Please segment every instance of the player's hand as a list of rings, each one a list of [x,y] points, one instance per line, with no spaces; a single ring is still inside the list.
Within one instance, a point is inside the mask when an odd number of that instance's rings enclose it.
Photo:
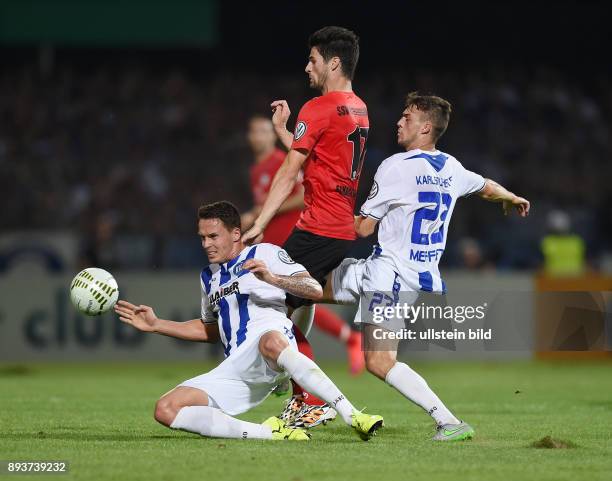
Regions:
[[[274,276],[269,270],[267,266],[264,261],[256,259],[250,259],[245,261],[242,268],[249,271],[253,274],[260,280],[268,283],[272,283]]]
[[[526,199],[515,195],[511,201],[503,201],[503,205],[504,215],[508,215],[512,210],[512,209],[516,209],[517,213],[522,217],[525,217],[529,215],[530,206],[530,202]]]
[[[249,230],[242,235],[242,242],[248,245],[256,244],[261,242],[263,238],[263,230],[256,222]]]
[[[156,323],[159,320],[151,307],[143,305],[137,306],[123,300],[119,300],[114,307],[115,312],[118,314],[121,321],[131,325],[142,331],[149,332],[154,332]]]
[[[286,100],[276,100],[271,103],[271,107],[273,112],[272,118],[272,122],[275,129],[286,129],[286,125],[291,113],[288,104]]]

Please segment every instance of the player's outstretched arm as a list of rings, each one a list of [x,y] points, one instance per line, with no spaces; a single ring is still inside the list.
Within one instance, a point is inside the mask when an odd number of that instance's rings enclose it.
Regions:
[[[243,242],[249,244],[260,241],[264,231],[270,221],[276,214],[281,206],[290,195],[293,190],[298,178],[299,173],[307,157],[307,153],[292,149],[289,152],[284,162],[276,174],[265,202],[259,215],[252,226],[242,237]]]
[[[260,280],[283,290],[298,297],[314,300],[318,300],[322,298],[323,294],[323,290],[318,281],[311,277],[309,273],[305,272],[301,272],[290,276],[273,274],[262,260],[256,259],[249,259],[244,263],[243,268],[248,270],[256,276]]]
[[[515,209],[521,217],[526,217],[529,213],[530,207],[530,203],[527,199],[520,197],[509,191],[496,182],[490,179],[486,179],[484,188],[477,194],[484,199],[493,202],[502,202],[503,206],[504,215],[508,215],[513,208]]]
[[[286,125],[291,113],[288,104],[286,100],[276,100],[271,103],[271,107],[273,112],[272,121],[275,131],[280,141],[287,151],[290,150],[293,140],[293,134],[287,129]]]
[[[216,342],[219,338],[218,325],[210,323],[205,325],[199,318],[184,322],[177,322],[158,318],[151,307],[143,305],[135,305],[123,300],[119,300],[114,308],[121,321],[131,325],[137,329],[146,332],[152,332],[168,336],[186,340],[202,342]]]

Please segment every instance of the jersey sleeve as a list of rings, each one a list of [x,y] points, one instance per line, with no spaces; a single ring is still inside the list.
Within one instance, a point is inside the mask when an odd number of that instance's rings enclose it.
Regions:
[[[310,101],[303,106],[298,115],[294,132],[294,137],[291,148],[294,149],[303,149],[310,152],[319,139],[321,135],[327,128],[329,124],[329,117],[327,109],[316,105],[316,102]]]
[[[369,217],[379,220],[387,213],[391,205],[400,199],[402,190],[402,178],[393,166],[385,162],[382,163],[378,169],[374,178],[373,184],[367,199],[360,209],[360,216]]]
[[[456,186],[459,196],[468,196],[477,192],[478,192],[484,188],[486,181],[481,175],[473,172],[464,168],[461,163],[458,162],[458,171],[456,175],[457,183],[456,181]]]
[[[261,244],[267,246],[262,252],[261,258],[268,266],[271,272],[275,274],[288,276],[307,271],[304,266],[294,261],[284,249],[272,244]]]
[[[206,287],[203,280],[203,275],[200,279],[201,289],[201,318],[202,322],[206,324],[211,323],[217,323],[217,314],[213,310],[210,304],[208,295]]]

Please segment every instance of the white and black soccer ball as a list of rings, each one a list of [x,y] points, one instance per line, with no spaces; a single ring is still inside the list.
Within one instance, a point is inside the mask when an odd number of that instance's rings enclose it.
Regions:
[[[113,276],[108,272],[99,268],[86,268],[77,274],[72,281],[70,287],[70,294],[71,300],[76,309],[89,316],[97,316],[109,311],[114,306],[118,299],[119,292],[117,283]]]

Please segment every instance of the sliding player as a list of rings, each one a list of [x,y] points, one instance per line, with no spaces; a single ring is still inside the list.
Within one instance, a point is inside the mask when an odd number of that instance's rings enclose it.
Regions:
[[[507,215],[514,207],[522,217],[528,216],[530,205],[528,201],[510,192],[495,182],[467,170],[453,157],[436,149],[436,143],[447,128],[452,106],[442,98],[411,93],[407,97],[405,109],[398,123],[398,142],[406,151],[387,158],[379,167],[369,196],[355,219],[355,228],[358,235],[364,237],[373,233],[376,225],[380,223],[378,234],[379,245],[367,260],[346,259],[329,277],[323,297],[341,303],[356,303],[361,299],[358,316],[364,324],[364,334],[366,369],[392,386],[431,415],[437,424],[437,432],[433,439],[441,441],[468,439],[475,433],[472,427],[456,418],[429,387],[423,378],[404,363],[397,361],[397,341],[384,340],[384,344],[377,344],[374,330],[382,328],[393,331],[398,327],[396,319],[375,323],[371,312],[362,312],[363,308],[372,311],[387,294],[391,303],[397,302],[400,295],[408,296],[414,302],[419,291],[443,293],[446,289],[437,266],[445,247],[447,230],[457,199],[475,193],[485,200],[503,203],[503,210]]]
[[[289,151],[285,160],[275,176],[264,204],[253,226],[242,236],[246,244],[260,241],[266,228],[295,187],[299,174],[303,169],[304,199],[305,207],[295,228],[283,246],[292,258],[306,267],[313,277],[323,284],[327,275],[343,260],[356,236],[353,223],[353,215],[359,178],[364,157],[369,125],[366,104],[352,91],[352,80],[359,55],[358,37],[351,31],[340,27],[325,27],[311,35],[309,40],[310,52],[305,72],[309,75],[310,86],[320,91],[322,95],[307,102],[298,115],[294,135],[286,129],[286,125],[290,112],[286,101],[276,101],[272,103],[274,114],[272,119],[281,142]],[[281,416],[295,426],[314,427],[334,415],[331,408],[294,384],[294,395]],[[311,302],[297,296],[288,296],[287,300],[290,307],[298,310],[291,318],[306,336],[311,326],[314,312]],[[303,335],[297,344],[302,353],[313,352]]]
[[[166,426],[212,437],[269,439],[308,440],[310,436],[303,429],[290,429],[279,418],[270,418],[261,424],[242,421],[232,416],[245,412],[261,403],[276,386],[289,376],[332,405],[346,423],[366,441],[383,425],[382,417],[359,412],[312,360],[298,352],[292,330],[293,326],[287,315],[285,296],[287,292],[304,298],[317,299],[322,295],[321,285],[300,265],[295,262],[279,247],[269,244],[246,247],[241,240],[240,215],[230,202],[219,202],[199,207],[197,228],[211,265],[201,272],[202,302],[202,317],[184,323],[158,319],[151,307],[119,301],[114,308],[121,320],[143,331],[157,333],[181,339],[203,342],[223,341],[226,359],[212,371],[184,382],[160,398],[156,404],[155,419]]]

